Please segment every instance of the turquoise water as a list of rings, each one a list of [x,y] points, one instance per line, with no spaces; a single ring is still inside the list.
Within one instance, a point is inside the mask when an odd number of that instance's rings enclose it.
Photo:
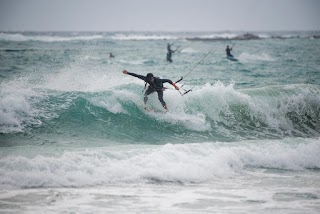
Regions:
[[[279,213],[318,213],[320,209],[320,155],[320,47],[319,32],[257,32],[244,37],[242,32],[197,33],[129,32],[100,33],[96,32],[68,33],[2,32],[0,36],[0,205],[0,212],[32,213],[41,210],[48,212],[93,212],[130,213],[134,212],[189,213],[220,212],[235,213],[269,213],[273,211]],[[150,95],[148,104],[155,112],[143,111],[143,81],[122,73],[123,69],[144,75],[150,72],[157,76],[177,81],[182,76],[186,76],[179,84],[181,93],[193,89],[183,96],[170,85],[163,94],[169,108],[167,113],[160,112],[162,107],[155,94]],[[173,64],[166,63],[166,44],[174,42],[173,49],[178,48],[179,52],[173,55]],[[225,56],[225,45],[233,45],[233,55],[240,61],[230,61]],[[111,51],[116,58],[108,59]]]

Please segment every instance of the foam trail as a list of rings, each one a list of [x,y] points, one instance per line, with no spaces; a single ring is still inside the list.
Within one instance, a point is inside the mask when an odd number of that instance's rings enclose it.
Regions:
[[[266,53],[259,54],[261,55],[253,54],[245,53],[241,53],[238,58],[239,58],[239,60],[247,62],[252,61],[266,61],[270,62],[277,61],[268,54]]]

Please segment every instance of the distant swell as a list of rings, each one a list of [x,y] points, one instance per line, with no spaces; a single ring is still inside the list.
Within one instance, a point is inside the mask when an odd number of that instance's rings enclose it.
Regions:
[[[0,31],[0,40],[9,41],[18,41],[16,42],[23,41],[32,41],[51,42],[63,42],[79,40],[92,40],[104,38],[100,35],[90,35],[86,36],[70,35],[60,36],[62,35],[51,35],[45,34],[41,35],[37,34],[37,35],[25,33],[1,33]]]
[[[116,40],[125,41],[123,40],[132,41],[159,40],[179,40],[202,41],[239,40],[247,40],[270,39],[282,39],[305,38],[317,39],[320,38],[320,33],[315,31],[316,32],[232,32],[226,31],[228,32],[192,32],[194,33],[186,32],[134,32],[136,33],[128,32],[89,32],[80,34],[79,32],[66,32],[62,33],[48,32],[40,32],[36,34],[31,32],[0,32],[0,41],[13,41],[17,42],[26,41],[55,42],[83,41],[98,40]]]
[[[211,36],[195,37],[187,38],[187,40],[202,41],[209,41],[214,40],[212,41],[219,40],[249,40],[260,39],[262,38],[257,35],[249,33],[244,33],[246,34],[239,35],[225,36],[219,35]]]

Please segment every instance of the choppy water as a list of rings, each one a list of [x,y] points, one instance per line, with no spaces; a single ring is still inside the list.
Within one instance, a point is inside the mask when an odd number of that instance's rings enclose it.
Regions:
[[[0,40],[0,212],[32,213],[36,212],[57,213],[61,212],[124,213],[271,213],[319,213],[320,207],[320,48],[319,32],[258,32],[247,34],[240,32],[198,33],[145,33],[129,32],[101,33],[97,32],[67,33],[1,32]],[[183,97],[169,85],[163,96],[169,107],[169,113],[147,112],[142,109],[144,82],[138,79],[121,73],[123,69],[143,75],[151,72],[158,76],[175,81],[188,74],[180,85],[182,94],[185,90],[194,89]],[[173,64],[165,61],[167,42],[174,43],[173,49],[178,48],[180,52],[173,54]],[[233,45],[233,53],[239,62],[229,61],[225,56],[225,45]],[[148,104],[152,109],[163,110],[156,95],[151,94]],[[110,51],[116,56],[109,60]]]

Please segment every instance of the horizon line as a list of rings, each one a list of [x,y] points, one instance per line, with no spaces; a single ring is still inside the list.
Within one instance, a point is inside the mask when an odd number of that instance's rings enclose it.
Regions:
[[[189,32],[193,32],[197,33],[197,32],[201,33],[210,32],[310,32],[314,31],[316,32],[320,32],[320,29],[298,30],[295,29],[291,30],[242,30],[1,30],[0,28],[0,32],[101,32],[99,33],[106,32],[151,32],[178,33]]]

